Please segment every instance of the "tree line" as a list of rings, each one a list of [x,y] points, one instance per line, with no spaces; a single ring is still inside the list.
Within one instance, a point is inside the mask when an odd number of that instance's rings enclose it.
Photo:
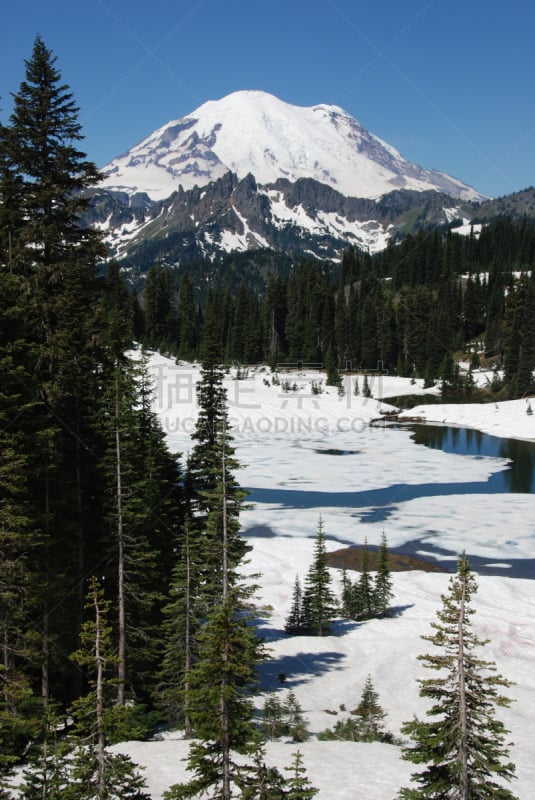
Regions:
[[[425,378],[430,386],[438,378],[454,384],[455,363],[462,355],[478,366],[481,360],[501,371],[493,388],[505,397],[517,397],[533,390],[535,362],[535,227],[526,221],[501,219],[468,236],[436,231],[408,236],[373,257],[353,249],[346,250],[339,265],[309,261],[296,262],[292,269],[270,274],[260,289],[253,267],[249,276],[246,257],[240,255],[242,281],[237,285],[222,278],[206,290],[197,267],[184,265],[176,269],[157,264],[149,270],[140,295],[134,295],[138,337],[149,347],[160,348],[186,361],[197,358],[205,324],[215,318],[226,361],[242,363],[312,363],[347,370],[383,370],[405,376]]]

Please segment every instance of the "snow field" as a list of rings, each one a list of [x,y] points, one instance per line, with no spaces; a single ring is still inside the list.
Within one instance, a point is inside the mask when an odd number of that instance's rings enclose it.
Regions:
[[[508,466],[504,459],[461,457],[415,445],[407,431],[368,428],[367,423],[386,407],[380,402],[359,397],[339,398],[335,390],[313,397],[309,388],[317,373],[290,374],[287,379],[303,384],[298,392],[283,393],[267,370],[236,386],[228,381],[230,409],[238,458],[246,465],[237,477],[241,485],[256,491],[254,507],[242,513],[242,529],[251,546],[246,573],[261,573],[256,603],[263,613],[259,628],[270,654],[260,670],[262,691],[254,702],[260,710],[267,691],[277,691],[282,700],[292,688],[303,709],[313,737],[300,745],[281,741],[267,744],[267,761],[283,769],[297,748],[302,751],[309,778],[319,789],[318,800],[349,800],[362,795],[369,800],[393,800],[401,786],[406,786],[414,766],[402,761],[400,748],[392,745],[317,741],[314,736],[356,706],[369,673],[386,715],[386,728],[398,736],[402,722],[424,715],[428,704],[419,697],[417,679],[427,672],[417,657],[432,646],[420,637],[429,634],[450,577],[446,574],[421,572],[393,573],[395,617],[361,623],[337,620],[332,637],[288,637],[283,631],[297,573],[303,581],[310,563],[319,513],[323,516],[327,549],[335,550],[347,543],[378,543],[384,529],[390,546],[421,539],[420,552],[433,543],[452,551],[452,561],[463,548],[496,564],[508,558],[535,558],[533,495],[463,494],[461,484],[469,481],[484,484],[489,476]],[[496,713],[510,731],[511,757],[517,768],[517,778],[510,787],[519,800],[531,800],[535,783],[532,737],[535,694],[535,581],[509,578],[504,566],[504,576],[478,577],[479,590],[473,599],[475,632],[490,642],[480,654],[514,684],[503,692],[515,702]],[[158,392],[154,405],[174,450],[187,454],[196,414],[194,388],[199,369],[154,356],[150,362]],[[419,408],[417,414],[496,433],[535,440],[535,430],[523,400],[492,406],[432,406]],[[184,779],[188,745],[176,731],[149,743],[131,742],[118,746],[146,767],[145,774],[154,800],[159,800],[167,786]],[[384,396],[423,389],[407,380],[383,378]],[[447,484],[450,494],[432,497],[412,496],[422,484]],[[388,513],[381,519],[379,513],[385,488],[389,490]],[[332,569],[334,585],[338,590],[341,572]],[[272,428],[261,431],[259,420],[271,420]]]

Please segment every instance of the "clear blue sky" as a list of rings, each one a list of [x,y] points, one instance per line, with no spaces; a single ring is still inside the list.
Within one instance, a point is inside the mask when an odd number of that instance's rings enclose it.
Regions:
[[[58,58],[57,65],[79,104],[87,155],[101,167],[167,121],[186,115],[204,102],[240,89],[262,89],[296,105],[337,104],[353,115],[362,125],[396,147],[404,157],[425,167],[440,169],[495,197],[535,185],[535,46],[535,4],[528,0],[361,0],[79,0],[11,0],[4,11],[0,47],[1,118],[5,123],[10,110],[10,92],[16,92],[24,74],[24,60],[30,56],[37,32]]]

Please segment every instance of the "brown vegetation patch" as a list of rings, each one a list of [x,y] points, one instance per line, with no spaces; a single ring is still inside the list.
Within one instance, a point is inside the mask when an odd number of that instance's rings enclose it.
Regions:
[[[416,570],[428,572],[439,572],[443,573],[447,571],[442,567],[433,562],[411,555],[403,555],[389,552],[389,568],[391,572]],[[335,568],[357,571],[362,571],[362,556],[364,549],[356,546],[352,546],[327,553],[328,566]],[[372,550],[368,550],[369,563],[368,568],[371,572],[377,570],[377,552]]]

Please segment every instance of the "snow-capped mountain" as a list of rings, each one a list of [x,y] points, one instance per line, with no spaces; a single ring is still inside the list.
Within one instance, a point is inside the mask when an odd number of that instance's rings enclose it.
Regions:
[[[185,117],[167,123],[138,144],[103,168],[105,176],[104,188],[129,193],[146,193],[151,200],[163,200],[181,187],[185,190],[205,186],[231,172],[241,180],[251,173],[259,185],[273,184],[280,179],[296,181],[307,177],[330,187],[346,197],[361,198],[376,198],[399,188],[419,191],[436,190],[463,200],[484,199],[473,188],[439,171],[424,169],[405,160],[398,151],[364,128],[342,108],[330,105],[318,105],[306,108],[294,106],[262,91],[238,91],[216,101],[207,102]]]

